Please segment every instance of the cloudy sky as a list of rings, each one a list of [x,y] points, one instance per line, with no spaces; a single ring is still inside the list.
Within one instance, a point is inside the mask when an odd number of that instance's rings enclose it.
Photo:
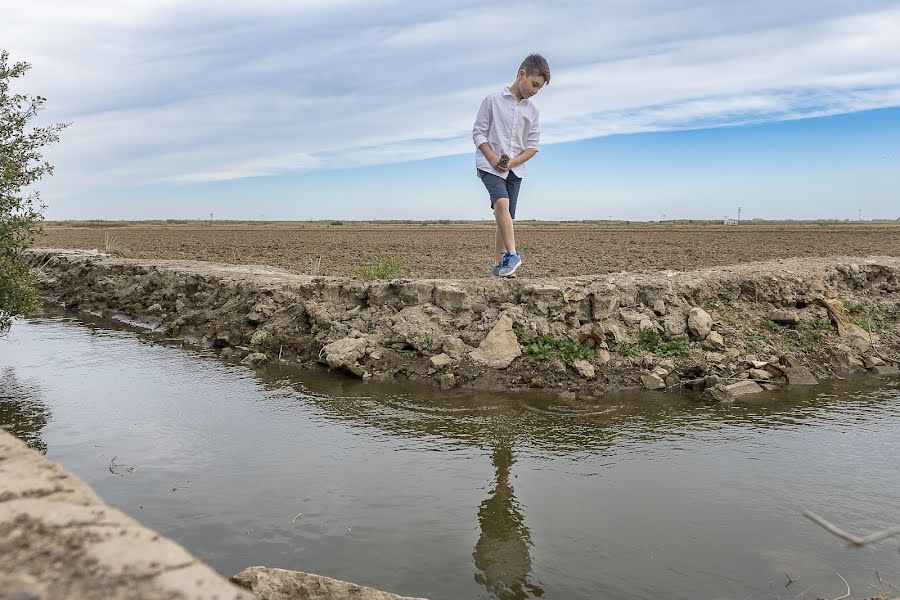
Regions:
[[[491,3],[460,1],[259,0],[239,6],[204,0],[30,1],[4,7],[0,30],[0,47],[33,65],[21,88],[49,99],[41,120],[71,122],[60,143],[47,153],[58,169],[41,187],[49,218],[332,218],[488,218],[486,194],[474,174],[471,126],[482,96],[511,82],[522,57],[540,51],[550,60],[553,81],[535,97],[542,118],[542,150],[532,162],[520,199],[519,218],[719,218],[743,206],[743,216],[781,218],[900,218],[900,2],[828,0],[642,0]]]

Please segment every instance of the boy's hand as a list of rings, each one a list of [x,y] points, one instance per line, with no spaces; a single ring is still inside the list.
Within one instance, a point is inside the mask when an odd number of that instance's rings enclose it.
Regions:
[[[501,157],[493,153],[489,160],[494,169],[498,171],[503,172],[508,171],[510,167],[510,161],[505,163],[501,163]]]

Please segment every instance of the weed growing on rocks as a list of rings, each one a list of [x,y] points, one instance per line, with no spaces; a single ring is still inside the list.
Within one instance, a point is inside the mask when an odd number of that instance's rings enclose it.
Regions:
[[[722,296],[707,298],[703,304],[703,308],[709,313],[720,311],[723,307],[728,308],[732,308],[732,299]]]
[[[566,364],[570,364],[579,359],[588,360],[592,360],[596,357],[596,352],[573,341],[565,340],[557,342],[557,348],[562,359]]]
[[[830,332],[832,329],[830,322],[822,319],[817,319],[812,321],[811,321],[810,325],[813,330],[824,331]]]
[[[528,336],[521,328],[515,327],[514,331],[522,347],[523,354],[532,362],[543,362],[549,360],[552,356],[557,355],[567,364],[571,364],[575,361],[581,359],[591,361],[597,356],[595,351],[570,340],[560,340],[550,334],[532,337]]]
[[[684,336],[680,336],[667,341],[663,340],[657,330],[653,328],[644,328],[640,333],[638,345],[640,348],[661,357],[688,357],[690,354],[690,349],[688,345],[688,339]]]
[[[523,345],[523,353],[527,358],[533,362],[541,362],[549,360],[552,351],[555,347],[555,339],[551,336],[539,336],[532,339]]]

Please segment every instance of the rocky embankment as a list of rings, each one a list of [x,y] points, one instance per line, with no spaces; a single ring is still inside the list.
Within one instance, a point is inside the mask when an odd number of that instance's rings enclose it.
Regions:
[[[43,295],[67,307],[136,321],[164,335],[219,349],[221,356],[253,365],[279,361],[306,366],[321,366],[365,379],[427,379],[447,389],[460,386],[494,389],[540,388],[568,395],[596,396],[615,389],[640,386],[652,390],[682,388],[703,392],[707,398],[723,401],[783,384],[804,384],[866,370],[878,375],[896,374],[900,348],[900,257],[790,259],[684,272],[634,272],[560,279],[410,280],[376,281],[308,276],[272,268],[170,260],[130,260],[87,251],[35,249],[28,255],[39,275]]]

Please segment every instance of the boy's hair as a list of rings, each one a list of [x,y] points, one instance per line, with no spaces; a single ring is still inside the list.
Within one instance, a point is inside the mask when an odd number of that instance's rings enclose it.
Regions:
[[[534,53],[527,56],[520,65],[519,70],[524,70],[526,76],[531,76],[538,75],[543,77],[546,85],[550,83],[550,69],[547,61],[542,55]]]

